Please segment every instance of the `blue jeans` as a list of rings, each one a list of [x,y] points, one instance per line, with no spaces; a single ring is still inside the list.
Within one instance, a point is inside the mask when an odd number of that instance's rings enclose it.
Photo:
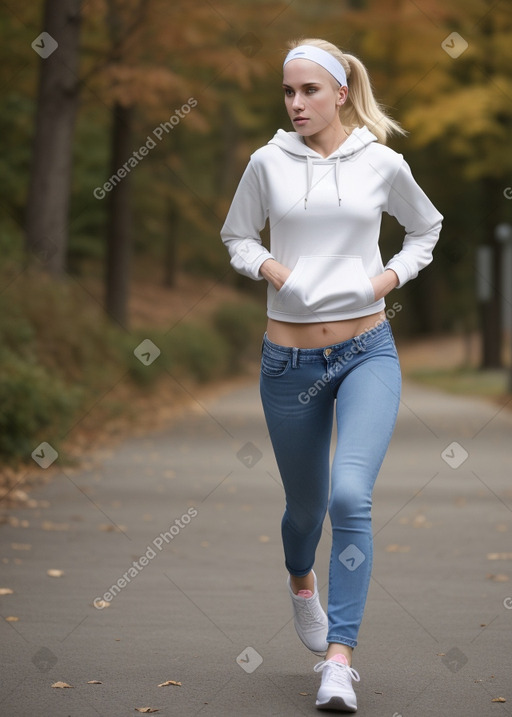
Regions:
[[[401,373],[390,324],[386,321],[350,340],[323,348],[301,349],[274,344],[265,336],[263,341],[260,390],[265,417],[285,492],[286,506],[282,522],[282,534],[286,568],[293,576],[305,576],[312,570],[327,508],[332,526],[332,545],[329,576],[328,613],[329,627],[327,641],[355,647],[366,600],[371,573],[373,544],[371,520],[372,490],[394,429],[400,399]],[[334,409],[336,413],[337,443],[330,471],[330,454]]]

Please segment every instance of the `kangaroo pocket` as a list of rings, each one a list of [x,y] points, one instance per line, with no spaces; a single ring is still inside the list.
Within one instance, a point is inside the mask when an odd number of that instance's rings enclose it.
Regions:
[[[282,288],[276,293],[272,307],[275,311],[290,314],[307,316],[316,313],[343,312],[363,308],[375,301],[373,287],[365,270],[360,256],[332,255],[322,255],[306,256],[299,256],[297,263]]]

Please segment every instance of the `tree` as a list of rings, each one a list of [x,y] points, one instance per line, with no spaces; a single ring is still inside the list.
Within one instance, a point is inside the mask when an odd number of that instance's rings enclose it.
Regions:
[[[93,84],[96,91],[113,109],[112,146],[109,177],[118,174],[129,158],[130,149],[138,145],[134,131],[135,118],[140,115],[153,123],[149,136],[153,161],[157,158],[168,164],[173,159],[160,150],[168,144],[168,137],[183,118],[189,127],[205,129],[211,125],[195,97],[204,90],[212,73],[218,73],[236,83],[247,86],[251,77],[264,72],[264,61],[250,57],[252,49],[225,41],[231,26],[224,20],[222,2],[216,3],[215,9],[201,2],[170,4],[161,0],[92,0],[87,9],[87,19],[95,29],[103,22],[108,29],[106,38],[100,37],[99,51],[85,74],[84,81]],[[124,174],[109,193],[107,236],[106,311],[112,319],[127,327],[127,311],[131,246],[130,172]],[[183,192],[179,190],[179,182],[173,182],[174,195],[168,199],[168,217],[177,222],[188,209],[189,199],[182,202]],[[172,280],[169,261],[171,256],[176,257],[175,234],[171,226],[167,233],[170,242],[167,266],[167,278]],[[255,10],[250,4],[237,11],[239,17],[251,17]],[[219,101],[213,89],[209,98],[208,114],[212,117],[212,110]],[[182,106],[170,112],[168,108],[175,103]],[[183,14],[186,9],[186,21],[183,25]]]
[[[28,254],[37,256],[48,272],[56,276],[61,275],[65,268],[68,233],[68,216],[72,163],[72,146],[78,99],[78,88],[79,42],[81,22],[81,0],[46,0],[44,12],[43,28],[44,32],[35,43],[35,48],[42,56],[35,125],[32,164],[26,210],[26,247]]]
[[[512,11],[509,5],[478,0],[465,1],[457,0],[446,11],[446,38],[442,38],[442,50],[428,86],[422,86],[419,90],[425,101],[419,106],[409,108],[406,113],[407,122],[414,130],[416,146],[424,148],[442,143],[451,160],[459,163],[462,176],[479,185],[481,198],[480,221],[476,228],[480,235],[480,242],[489,247],[492,253],[492,281],[490,299],[481,305],[482,346],[481,357],[482,368],[498,368],[502,366],[502,291],[501,280],[502,246],[495,238],[495,227],[510,216],[510,207],[503,199],[503,191],[512,168],[512,153],[509,148],[512,128],[512,81],[509,70],[512,59]]]

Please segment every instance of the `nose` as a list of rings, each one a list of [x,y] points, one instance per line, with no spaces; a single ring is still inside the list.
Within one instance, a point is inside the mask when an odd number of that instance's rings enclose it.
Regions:
[[[300,93],[295,93],[293,100],[292,107],[293,109],[298,111],[304,109],[304,102],[302,97]]]

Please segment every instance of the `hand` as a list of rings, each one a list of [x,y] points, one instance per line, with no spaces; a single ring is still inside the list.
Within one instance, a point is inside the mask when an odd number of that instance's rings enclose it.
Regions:
[[[393,289],[397,287],[399,283],[399,279],[396,273],[391,269],[387,269],[382,273],[370,279],[373,287],[376,301],[384,297]]]
[[[276,290],[280,290],[291,273],[290,269],[273,259],[267,259],[261,266],[259,271],[263,278],[273,285]]]

